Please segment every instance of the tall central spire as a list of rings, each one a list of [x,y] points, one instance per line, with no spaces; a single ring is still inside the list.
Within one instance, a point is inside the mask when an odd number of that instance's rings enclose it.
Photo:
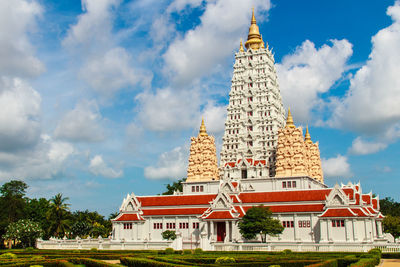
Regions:
[[[259,31],[259,27],[257,26],[255,17],[254,12],[254,7],[252,11],[252,15],[251,24],[249,30],[248,38],[245,44],[245,45],[247,49],[252,48],[250,49],[256,50],[260,48],[263,42]]]

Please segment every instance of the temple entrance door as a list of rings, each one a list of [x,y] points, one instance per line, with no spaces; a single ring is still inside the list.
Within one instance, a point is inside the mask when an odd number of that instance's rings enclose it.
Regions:
[[[225,222],[217,222],[217,242],[224,242],[224,241],[226,234],[226,227]]]

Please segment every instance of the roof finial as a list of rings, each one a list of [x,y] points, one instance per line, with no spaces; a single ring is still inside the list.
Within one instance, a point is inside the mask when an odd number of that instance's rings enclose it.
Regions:
[[[201,126],[200,127],[199,136],[208,136],[204,122],[204,118],[202,118]]]
[[[244,52],[243,44],[242,43],[242,38],[240,41],[240,47],[239,51],[242,52]]]
[[[255,17],[254,12],[254,7],[252,10],[252,15],[251,24],[249,30],[248,38],[245,44],[246,48],[256,50],[260,48],[262,42],[258,26],[257,26]]]
[[[311,137],[309,132],[308,125],[306,127],[305,142],[308,143],[312,143]]]
[[[291,113],[290,108],[288,108],[288,112],[286,124],[286,127],[292,128],[296,128],[295,127]]]
[[[252,7],[252,15],[251,24],[256,24],[256,21],[254,13],[254,7]]]

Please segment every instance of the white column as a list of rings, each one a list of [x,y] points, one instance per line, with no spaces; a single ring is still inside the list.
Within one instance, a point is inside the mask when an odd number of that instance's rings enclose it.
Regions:
[[[374,240],[377,236],[377,231],[376,226],[375,219],[371,219],[372,233],[373,233],[372,236],[373,236],[372,240]]]
[[[229,222],[227,221],[225,221],[225,232],[224,243],[228,242],[229,240]]]
[[[369,237],[368,233],[367,220],[366,219],[362,220],[364,221],[364,228],[365,236],[365,240],[368,241]]]
[[[211,233],[210,239],[211,241],[215,241],[214,238],[214,222],[212,221],[210,221],[210,235]]]
[[[381,220],[377,220],[378,237],[381,238],[382,238],[382,222]]]
[[[356,219],[353,219],[352,222],[353,230],[352,228],[353,232],[353,237],[354,241],[358,241],[357,230],[357,223]]]
[[[232,221],[232,235],[231,239],[232,237],[232,242],[234,242],[237,238],[236,231],[236,227],[237,221]]]
[[[298,231],[299,231],[298,227],[297,214],[295,214],[293,215],[294,227],[294,240],[297,241],[298,239]]]
[[[332,237],[331,231],[331,227],[332,223],[331,220],[327,220],[326,226],[327,232],[327,240],[329,241],[333,240]]]
[[[150,241],[152,238],[152,219],[153,218],[149,217],[148,222],[149,223],[148,230],[148,240]]]
[[[347,219],[345,219],[345,240],[348,241],[350,240],[349,225],[349,220]]]
[[[326,227],[327,221],[324,219],[320,219],[320,236],[321,234],[320,240],[321,242],[325,242],[328,241],[327,238],[327,225]]]
[[[313,214],[310,214],[310,227],[309,231],[310,233],[310,237],[311,241],[314,241],[315,239],[314,235],[315,235],[314,231],[313,230]]]

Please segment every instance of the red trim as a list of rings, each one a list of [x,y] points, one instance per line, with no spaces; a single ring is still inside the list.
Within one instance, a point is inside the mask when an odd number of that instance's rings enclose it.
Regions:
[[[362,200],[368,204],[368,205],[371,204],[371,196],[369,195],[362,195]]]
[[[114,221],[138,221],[145,220],[139,216],[141,215],[135,214],[122,214],[122,216],[121,216],[117,219]]]
[[[141,202],[141,206],[143,207],[150,206],[170,206],[193,205],[208,205],[216,196],[216,194],[211,194],[209,195],[189,195],[183,196],[185,195],[177,196],[161,196],[137,197],[138,201]]]
[[[265,206],[267,207],[274,213],[296,212],[322,212],[324,207],[324,204],[313,204],[309,205],[287,205],[269,206]],[[255,206],[244,206],[243,208],[247,213],[247,210]]]
[[[182,209],[153,209],[143,210],[143,216],[166,215],[200,215],[204,213],[207,209],[208,208],[184,208]]]
[[[235,219],[232,214],[228,211],[212,211],[209,215],[202,217],[205,219]]]
[[[378,200],[375,198],[373,198],[372,201],[373,208],[376,210],[378,209]]]
[[[325,189],[321,190],[303,190],[271,192],[260,192],[242,193],[238,196],[242,201],[242,203],[262,203],[285,202],[308,201],[322,201],[326,200],[326,196],[328,196],[332,189]],[[235,203],[238,203],[236,199]]]
[[[320,217],[356,217],[356,215],[355,215],[347,208],[342,209],[338,209],[330,208],[331,209],[327,209]]]
[[[351,188],[344,188],[341,190],[343,190],[345,194],[349,197],[350,200],[353,200],[354,198],[354,190]]]

